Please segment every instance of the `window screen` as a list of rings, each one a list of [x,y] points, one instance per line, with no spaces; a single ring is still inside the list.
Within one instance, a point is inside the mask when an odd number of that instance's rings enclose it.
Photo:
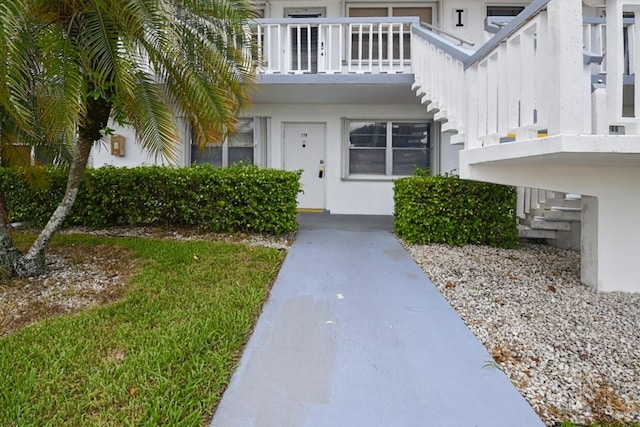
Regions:
[[[524,10],[524,6],[487,6],[487,16],[516,16]]]

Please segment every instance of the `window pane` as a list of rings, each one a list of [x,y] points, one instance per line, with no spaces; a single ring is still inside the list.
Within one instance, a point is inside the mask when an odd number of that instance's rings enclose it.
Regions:
[[[432,8],[428,7],[393,7],[393,16],[397,17],[414,16],[419,17],[421,22],[425,22],[431,25],[432,21]]]
[[[216,167],[222,167],[222,145],[208,146],[201,150],[195,145],[192,145],[191,154],[191,162],[201,164],[206,163],[211,164]]]
[[[428,158],[428,151],[427,147],[422,149],[393,149],[393,166],[392,175],[413,175],[416,169],[417,168],[426,169],[429,167]]]
[[[379,59],[379,41],[378,30],[378,26],[371,26],[365,25],[361,30],[359,26],[352,29],[351,40],[352,45],[351,50],[351,59],[356,60],[360,59],[364,60]],[[373,28],[373,34],[370,34],[370,28]],[[385,47],[387,41],[383,41]],[[362,31],[362,35],[360,35],[360,31]],[[383,40],[385,37],[383,34]]]
[[[350,7],[348,11],[349,17],[388,17],[388,7]]]
[[[351,149],[349,153],[349,174],[364,174],[385,175],[385,149]]]
[[[254,143],[254,137],[253,120],[240,120],[237,125],[236,134],[231,136],[228,138],[229,146],[238,147],[253,147]]]
[[[253,164],[253,147],[228,147],[228,160],[230,166],[238,162],[242,162],[246,163]]]
[[[427,123],[393,123],[392,132],[392,146],[395,148],[428,148],[430,145],[429,127]]]
[[[516,16],[524,10],[524,6],[487,6],[487,16]]]
[[[310,28],[302,24],[298,30],[298,26],[293,26],[290,31],[291,39],[291,62],[290,66],[292,71],[308,71],[312,72],[317,70],[318,27],[312,27]]]
[[[349,139],[351,147],[386,147],[386,122],[351,122],[349,129]]]

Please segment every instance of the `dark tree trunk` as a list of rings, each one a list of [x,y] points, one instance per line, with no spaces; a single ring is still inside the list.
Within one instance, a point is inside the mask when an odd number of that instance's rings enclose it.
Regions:
[[[69,173],[68,181],[63,199],[54,212],[34,243],[30,248],[15,264],[14,269],[16,274],[21,277],[32,277],[44,273],[46,267],[44,252],[47,246],[54,235],[60,228],[71,211],[84,175],[93,141],[89,141],[79,138],[76,142]]]
[[[95,99],[89,98],[87,105],[87,114],[79,127],[78,138],[75,143],[65,194],[61,202],[36,240],[27,252],[14,263],[14,273],[21,277],[32,277],[44,273],[46,265],[44,251],[55,234],[60,228],[70,212],[76,199],[80,185],[82,181],[92,146],[95,141],[101,138],[101,131],[107,124],[110,112],[110,102],[103,98]]]
[[[10,233],[10,223],[8,217],[6,214],[6,205],[4,202],[4,195],[0,193],[0,210],[4,211],[0,215],[0,279],[11,277],[14,273],[14,266],[20,255],[20,254],[14,245]]]

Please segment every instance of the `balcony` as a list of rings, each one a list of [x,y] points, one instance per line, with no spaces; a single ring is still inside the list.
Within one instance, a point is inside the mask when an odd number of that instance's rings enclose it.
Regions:
[[[418,18],[324,18],[302,19],[258,19],[251,28],[252,34],[257,42],[259,57],[259,72],[265,75],[336,74],[340,75],[355,74],[393,74],[410,72],[410,38],[412,25],[419,25]]]
[[[361,104],[383,103],[390,104],[414,104],[419,103],[410,88],[414,80],[411,63],[411,46],[412,28],[420,25],[417,17],[388,17],[384,18],[324,18],[258,19],[249,27],[258,47],[258,87],[253,96],[253,103],[338,103]],[[286,91],[282,85],[287,85]]]

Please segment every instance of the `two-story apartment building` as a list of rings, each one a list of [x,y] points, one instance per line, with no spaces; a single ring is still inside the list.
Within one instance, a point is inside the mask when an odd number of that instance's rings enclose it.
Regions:
[[[483,29],[486,15],[517,14],[527,2],[475,1],[410,1],[273,0],[255,3],[262,16],[250,28],[260,47],[261,60],[256,89],[252,95],[252,107],[244,112],[237,136],[219,146],[212,146],[201,152],[190,146],[188,123],[184,124],[184,145],[178,164],[185,165],[205,162],[225,167],[237,161],[247,161],[266,167],[294,170],[303,169],[303,192],[299,199],[299,208],[327,210],[333,213],[389,214],[393,212],[392,187],[394,178],[412,174],[416,167],[433,170],[434,174],[458,169],[458,151],[463,147],[450,144],[448,135],[443,133],[435,112],[427,107],[413,89],[415,77],[412,61],[412,27],[420,27],[422,23],[439,27],[462,40],[474,40],[478,45],[490,35]],[[109,164],[123,166],[152,163],[152,158],[133,143],[136,135],[125,129],[117,129],[127,142],[123,155],[112,155],[109,148],[97,148],[93,155],[93,167]],[[450,37],[451,42],[471,53],[473,47]]]
[[[634,83],[635,70],[640,64],[635,17],[640,9],[640,0],[536,0],[532,1],[448,0],[427,1],[273,0],[257,3],[262,17],[248,26],[259,46],[259,74],[250,109],[243,112],[238,134],[221,145],[201,151],[191,148],[189,123],[183,123],[183,140],[178,163],[184,165],[202,161],[224,167],[241,160],[272,168],[304,170],[299,207],[349,214],[391,214],[393,179],[410,174],[418,167],[440,173],[457,170],[462,177],[519,186],[525,211],[542,202],[547,190],[580,195],[576,213],[582,220],[582,276],[585,283],[603,290],[640,290],[640,282],[633,271],[640,234],[635,218],[640,210],[640,137],[636,108],[640,95]],[[92,156],[93,166],[150,164],[152,159],[133,142],[135,136],[126,129],[116,129],[124,138],[125,150],[96,149]]]

